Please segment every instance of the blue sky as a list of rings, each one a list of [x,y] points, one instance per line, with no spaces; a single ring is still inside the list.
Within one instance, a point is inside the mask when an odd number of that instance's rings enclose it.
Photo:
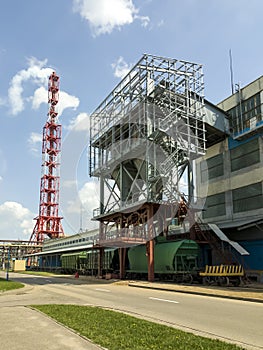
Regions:
[[[67,0],[63,1],[39,0],[10,0],[1,3],[0,24],[0,116],[1,120],[0,137],[0,239],[29,239],[34,226],[33,218],[38,214],[41,168],[41,133],[47,117],[47,77],[54,69],[60,77],[60,101],[58,107],[63,130],[60,199],[61,212],[65,234],[76,233],[80,227],[80,205],[83,209],[82,228],[91,228],[95,225],[91,221],[92,209],[98,206],[98,184],[96,179],[89,179],[87,167],[88,162],[86,148],[88,141],[89,115],[117,84],[125,73],[146,53],[174,58],[204,64],[205,97],[215,104],[231,94],[229,66],[229,49],[232,50],[235,83],[245,85],[262,75],[262,23],[263,4],[261,0],[109,0]]]

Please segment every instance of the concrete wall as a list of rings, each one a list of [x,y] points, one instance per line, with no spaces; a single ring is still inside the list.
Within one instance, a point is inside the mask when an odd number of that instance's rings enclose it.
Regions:
[[[233,204],[232,191],[241,187],[261,182],[263,187],[263,138],[258,136],[260,155],[260,162],[236,171],[231,172],[231,168],[229,144],[229,140],[227,139],[215,145],[208,149],[206,155],[196,160],[196,191],[197,197],[206,198],[210,196],[224,192],[225,194],[225,200],[226,212],[224,216],[211,217],[203,221],[218,223],[216,224],[223,225],[230,224],[232,221],[237,223],[244,220],[261,219],[263,216],[263,208],[235,213],[233,211]],[[201,162],[219,154],[219,153],[223,153],[224,165],[224,175],[202,182],[201,179],[200,166]]]
[[[245,100],[253,96],[257,93],[261,91],[263,91],[263,76],[260,77],[243,88],[241,88],[242,99]],[[227,111],[231,109],[236,106],[239,102],[239,95],[240,94],[236,93],[228,97],[216,105],[220,108],[225,111]]]

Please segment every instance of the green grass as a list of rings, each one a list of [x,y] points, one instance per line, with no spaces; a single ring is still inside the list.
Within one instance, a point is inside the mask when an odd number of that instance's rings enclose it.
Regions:
[[[14,282],[10,280],[7,281],[6,279],[0,278],[0,292],[8,291],[10,290],[17,289],[25,287],[24,286],[23,284],[18,282]]]
[[[174,350],[203,350],[207,349],[220,350],[236,350],[241,348],[235,345],[222,342],[217,340],[201,337],[166,326],[143,320],[121,313],[94,307],[71,305],[34,305],[33,307],[39,310],[91,340],[95,343],[110,350]]]

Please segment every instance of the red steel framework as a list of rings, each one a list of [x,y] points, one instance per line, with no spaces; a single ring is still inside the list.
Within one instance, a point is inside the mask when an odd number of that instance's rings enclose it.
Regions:
[[[49,104],[48,119],[43,129],[42,154],[42,174],[40,188],[40,193],[39,216],[35,218],[36,222],[33,232],[30,238],[30,242],[42,243],[46,235],[47,236],[52,239],[64,236],[64,234],[61,222],[62,217],[58,215],[59,207],[59,194],[60,176],[59,172],[60,168],[61,138],[62,126],[58,122],[58,114],[56,110],[56,106],[59,98],[59,78],[54,71],[49,77],[48,88],[48,102]]]

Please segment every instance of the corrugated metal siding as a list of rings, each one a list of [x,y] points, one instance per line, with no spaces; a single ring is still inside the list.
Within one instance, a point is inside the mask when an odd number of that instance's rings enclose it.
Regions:
[[[260,182],[247,186],[241,187],[232,191],[233,199],[233,212],[235,213],[240,212],[244,212],[250,210],[263,208],[262,184],[261,182]]]
[[[231,165],[231,171],[235,171],[252,165],[258,163],[260,160],[259,146],[258,139],[254,139],[250,141],[235,148],[230,151]]]
[[[219,154],[206,160],[201,162],[200,167],[201,177],[201,181],[203,182],[207,181],[207,176],[209,180],[223,175],[224,173],[223,158],[223,154]]]
[[[207,197],[205,205],[205,210],[203,213],[203,218],[215,217],[224,215],[226,214],[225,199],[225,193],[224,192],[210,196]]]

